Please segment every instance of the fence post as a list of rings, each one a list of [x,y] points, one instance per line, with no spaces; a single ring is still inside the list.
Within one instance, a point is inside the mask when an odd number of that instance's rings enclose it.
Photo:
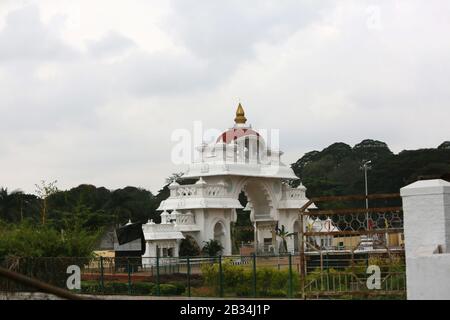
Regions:
[[[292,256],[290,252],[288,257],[289,265],[289,279],[288,296],[290,298],[292,298],[293,294],[292,271]]]
[[[305,294],[305,269],[306,261],[305,261],[304,234],[303,214],[300,210],[299,217],[299,268],[301,292],[302,299],[305,299],[306,295]]]
[[[131,271],[129,257],[127,257],[127,263],[128,279],[128,293],[130,296],[132,291],[131,286]]]
[[[100,256],[100,284],[102,293],[104,293],[104,273],[103,258],[104,257]]]
[[[219,259],[219,293],[220,297],[223,297],[224,293],[223,282],[222,262],[222,257],[220,254]]]
[[[191,274],[190,265],[190,259],[191,258],[187,257],[187,285],[188,293],[188,297],[191,297],[191,279],[190,272]]]
[[[257,297],[257,282],[256,265],[256,253],[253,253],[253,269],[252,276],[253,282],[252,280],[253,288],[253,296],[256,297]]]
[[[156,262],[156,271],[157,289],[157,296],[160,296],[160,278],[159,261],[159,248],[157,247],[156,253],[157,251]]]

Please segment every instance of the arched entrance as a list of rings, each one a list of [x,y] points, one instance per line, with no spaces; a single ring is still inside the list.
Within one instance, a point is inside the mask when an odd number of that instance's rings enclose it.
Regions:
[[[225,248],[226,244],[225,232],[225,228],[222,222],[218,221],[214,226],[213,233],[214,231],[214,240],[218,241],[222,246],[223,247]]]
[[[242,185],[241,189],[247,197],[248,201],[246,209],[250,211],[250,220],[252,221],[254,229],[254,251],[260,254],[266,253],[273,254],[278,252],[275,229],[276,223],[272,216],[272,211],[273,207],[272,202],[272,198],[268,186],[262,181],[258,179],[247,179]]]

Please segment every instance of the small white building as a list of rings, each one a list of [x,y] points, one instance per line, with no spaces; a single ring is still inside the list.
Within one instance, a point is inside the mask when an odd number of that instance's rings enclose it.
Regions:
[[[314,219],[311,217],[307,217],[305,227],[307,232],[323,233],[323,235],[308,236],[307,242],[309,243],[319,250],[323,249],[327,250],[328,249],[334,249],[335,245],[334,240],[334,236],[329,232],[340,232],[339,228],[335,225],[331,218],[328,217],[324,220],[318,218]]]
[[[230,223],[236,221],[236,209],[243,209],[237,197],[243,191],[249,200],[246,210],[250,210],[250,216],[255,228],[255,247],[259,250],[266,250],[270,247],[276,251],[280,242],[275,235],[275,225],[284,225],[288,232],[298,232],[298,218],[299,210],[308,200],[305,195],[306,189],[302,184],[297,188],[292,188],[283,181],[297,178],[292,169],[281,161],[282,151],[272,150],[260,134],[247,125],[243,108],[239,103],[234,126],[221,134],[214,143],[198,146],[199,158],[189,165],[182,178],[198,179],[194,185],[181,185],[174,181],[170,186],[170,197],[160,204],[161,216],[161,224],[147,223],[143,227],[146,244],[146,251],[143,257],[144,264],[151,264],[158,249],[160,257],[178,256],[179,241],[187,235],[192,236],[201,248],[206,241],[213,239],[220,241],[223,247],[222,255],[230,255],[232,250]],[[297,247],[297,237],[289,237],[287,250],[293,252]]]

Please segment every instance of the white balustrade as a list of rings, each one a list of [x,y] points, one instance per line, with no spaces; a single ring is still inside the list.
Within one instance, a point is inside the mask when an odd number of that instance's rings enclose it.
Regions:
[[[226,190],[225,185],[221,184],[208,185],[198,184],[194,184],[192,185],[185,185],[175,186],[171,188],[171,195],[170,193],[171,198],[186,198],[207,197],[223,197],[227,195],[227,191]]]
[[[173,225],[171,224],[144,224],[143,227],[143,231],[146,232],[168,232],[173,231]]]
[[[193,213],[189,212],[183,214],[181,213],[180,213],[177,215],[176,222],[177,225],[191,225],[195,224],[195,217]]]
[[[306,199],[306,196],[304,191],[297,189],[287,189],[289,190],[285,190],[285,198],[288,200]]]

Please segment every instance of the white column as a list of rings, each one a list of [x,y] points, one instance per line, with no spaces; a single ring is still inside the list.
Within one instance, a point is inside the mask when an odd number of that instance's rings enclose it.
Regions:
[[[258,236],[257,227],[257,223],[255,220],[254,225],[254,253],[257,254],[258,248]]]
[[[176,240],[174,248],[174,252],[173,256],[175,257],[179,257],[179,245],[180,243],[179,242],[181,241],[177,240]]]
[[[223,230],[224,234],[222,238],[223,238],[225,242],[226,243],[222,244],[224,248],[223,251],[223,255],[231,255],[232,253],[231,234],[231,226],[229,222],[224,225],[223,228],[224,228]]]
[[[450,279],[449,275],[450,263],[450,183],[439,179],[418,181],[401,189],[401,194],[403,201],[405,246],[407,285],[407,299],[450,299]],[[444,253],[438,254],[438,245],[443,249]]]
[[[155,264],[156,250],[156,245],[155,243],[150,241],[146,241],[146,250],[143,256],[142,257],[142,263],[144,267],[148,267]]]

